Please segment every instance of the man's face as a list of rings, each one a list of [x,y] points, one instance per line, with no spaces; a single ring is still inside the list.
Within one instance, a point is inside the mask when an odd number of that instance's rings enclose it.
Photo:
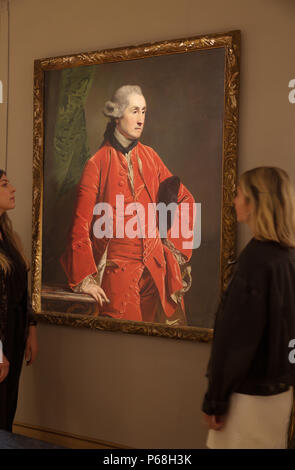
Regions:
[[[139,139],[142,133],[144,125],[145,120],[146,108],[146,102],[144,97],[135,93],[128,96],[129,103],[123,114],[122,118],[116,120],[118,131],[128,139],[132,140]]]

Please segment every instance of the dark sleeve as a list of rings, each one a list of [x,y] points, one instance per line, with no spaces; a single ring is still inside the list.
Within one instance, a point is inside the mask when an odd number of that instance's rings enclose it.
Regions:
[[[2,343],[3,344],[5,340],[5,333],[7,322],[7,296],[6,287],[4,279],[4,274],[1,270],[0,273],[0,339]]]
[[[29,293],[27,293],[27,318],[28,326],[37,325],[37,318],[33,311],[31,303],[31,298]]]
[[[203,402],[202,410],[209,415],[224,415],[228,409],[230,396],[244,380],[254,358],[265,328],[266,318],[266,302],[263,288],[252,284],[237,274],[230,284],[223,306],[219,310],[216,318],[213,342],[208,370],[208,389]]]

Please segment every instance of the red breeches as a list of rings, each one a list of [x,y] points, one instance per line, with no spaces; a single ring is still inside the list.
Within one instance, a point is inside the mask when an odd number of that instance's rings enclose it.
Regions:
[[[102,287],[111,303],[105,304],[101,312],[102,315],[108,315],[115,318],[136,321],[142,321],[153,322],[160,305],[158,292],[153,280],[149,272],[142,262],[138,262],[130,261],[122,266],[118,266],[116,262],[112,261],[113,266],[108,266],[105,270],[101,287]]]

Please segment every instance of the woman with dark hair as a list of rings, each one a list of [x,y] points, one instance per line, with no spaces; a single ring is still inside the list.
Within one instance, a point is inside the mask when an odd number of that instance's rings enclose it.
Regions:
[[[5,171],[0,170],[0,341],[0,428],[11,432],[17,405],[18,389],[19,381],[24,355],[28,366],[36,359],[37,349],[36,322],[28,306],[27,277],[28,265],[23,254],[20,241],[13,230],[11,222],[7,214],[8,210],[15,209],[15,190],[8,180]]]
[[[203,402],[204,417],[209,429],[207,444],[208,448],[286,448],[289,424],[292,407],[292,389],[295,383],[295,367],[289,359],[291,340],[295,338],[295,206],[293,189],[286,171],[272,167],[259,167],[246,172],[240,178],[235,201],[237,220],[248,224],[253,237],[239,256],[231,282],[224,294],[216,316],[212,349],[207,373],[208,381],[208,389]]]

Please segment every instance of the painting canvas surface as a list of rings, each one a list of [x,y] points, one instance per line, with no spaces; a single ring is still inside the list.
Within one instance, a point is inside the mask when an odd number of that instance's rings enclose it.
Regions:
[[[105,102],[111,98],[115,90],[126,84],[140,86],[147,103],[147,111],[144,129],[140,141],[155,150],[173,175],[177,175],[201,206],[201,246],[194,250],[190,263],[192,270],[192,288],[184,295],[187,325],[209,328],[213,327],[214,316],[220,295],[220,271],[223,137],[225,48],[216,48],[148,58],[49,71],[45,71],[45,128],[43,222],[42,243],[42,289],[68,289],[67,280],[59,260],[68,242],[68,235],[74,214],[77,189],[86,162],[100,148],[108,120],[102,113]]]

